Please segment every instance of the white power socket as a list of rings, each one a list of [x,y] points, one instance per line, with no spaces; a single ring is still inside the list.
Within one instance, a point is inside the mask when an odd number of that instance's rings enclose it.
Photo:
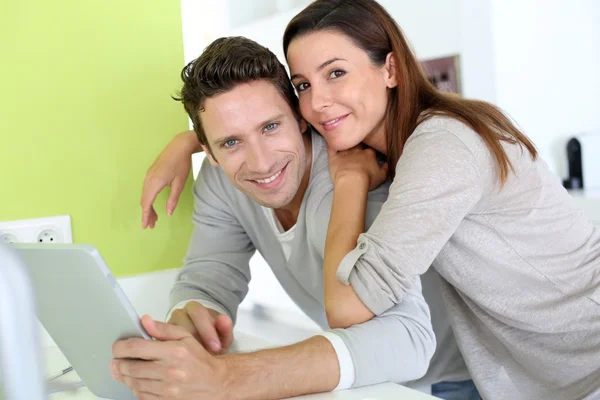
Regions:
[[[0,243],[73,243],[72,236],[71,219],[69,215],[23,220],[0,222]]]

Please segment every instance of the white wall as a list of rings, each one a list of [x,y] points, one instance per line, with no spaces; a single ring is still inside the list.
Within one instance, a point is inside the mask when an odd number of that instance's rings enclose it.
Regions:
[[[461,0],[459,8],[460,48],[461,83],[463,96],[483,100],[496,104],[495,58],[491,26],[492,18],[491,1],[483,0]]]
[[[561,176],[566,176],[565,143],[573,134],[600,130],[600,46],[599,25],[600,3],[596,0],[550,0],[538,1],[506,0],[492,0],[493,45],[495,50],[495,66],[497,97],[497,104],[508,112],[534,141],[554,172]]]
[[[468,97],[480,98],[496,104],[511,116],[533,141],[553,172],[561,178],[567,176],[565,145],[569,138],[578,133],[600,132],[600,75],[600,3],[596,0],[461,0],[461,61],[464,94]]]

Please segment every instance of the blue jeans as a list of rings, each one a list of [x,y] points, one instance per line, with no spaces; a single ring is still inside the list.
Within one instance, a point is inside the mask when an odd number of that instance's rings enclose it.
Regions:
[[[479,393],[472,380],[465,380],[467,381],[451,382],[440,382],[432,385],[432,395],[445,400],[481,400]]]

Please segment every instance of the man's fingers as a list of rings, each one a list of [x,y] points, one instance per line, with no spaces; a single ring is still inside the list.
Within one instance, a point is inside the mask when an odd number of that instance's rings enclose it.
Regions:
[[[139,392],[135,393],[138,400],[160,400],[164,398],[162,397],[151,393],[143,392]]]
[[[176,207],[181,194],[185,185],[185,182],[181,182],[180,178],[175,178],[171,184],[171,188],[169,197],[167,203],[166,210],[168,215],[172,215],[173,212]]]
[[[124,377],[123,381],[131,390],[135,395],[137,399],[142,400],[160,400],[165,393],[166,392],[164,383],[159,381],[153,380],[141,379],[137,379],[129,377]]]
[[[137,338],[130,339],[120,340],[113,344],[112,351],[115,358],[122,359],[128,358],[152,361],[161,360],[165,359],[169,354],[170,348],[168,343]]]
[[[217,353],[221,351],[222,347],[217,331],[215,327],[215,322],[208,309],[196,302],[190,302],[186,304],[185,309],[193,322],[199,334],[202,343],[206,349],[213,353]]]
[[[181,389],[175,385],[168,383],[164,381],[144,379],[128,379],[124,382],[136,393],[140,394],[144,394],[150,399],[154,398],[147,395],[157,396],[156,399],[176,399],[181,393]]]
[[[225,349],[229,348],[233,342],[234,338],[233,333],[233,324],[231,320],[228,316],[224,315],[220,315],[215,322],[215,327],[219,336],[221,343],[222,348]]]
[[[163,341],[181,340],[192,335],[181,327],[153,320],[150,316],[144,315],[141,319],[142,324],[145,329],[149,335],[156,339]]]
[[[184,329],[200,340],[198,332],[194,324],[189,315],[185,309],[177,309],[173,311],[173,312],[168,322],[170,324],[182,327]]]
[[[159,362],[155,361],[127,360],[129,359],[116,359],[111,362],[111,373],[117,380],[119,376],[126,377],[159,380],[164,379],[164,367]]]

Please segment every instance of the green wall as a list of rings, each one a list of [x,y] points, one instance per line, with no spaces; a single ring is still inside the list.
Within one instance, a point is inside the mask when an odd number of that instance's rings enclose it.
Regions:
[[[178,208],[170,218],[163,212],[168,193],[162,193],[158,200],[159,222],[154,230],[142,231],[139,201],[145,172],[158,153],[175,133],[187,129],[187,119],[182,106],[170,98],[181,86],[179,73],[183,65],[183,49],[179,1],[112,0],[92,1],[70,0],[1,0],[0,8],[0,217],[2,221],[66,214],[72,217],[74,243],[91,243],[98,248],[109,266],[119,276],[181,266],[191,231],[192,200],[189,180]]]

